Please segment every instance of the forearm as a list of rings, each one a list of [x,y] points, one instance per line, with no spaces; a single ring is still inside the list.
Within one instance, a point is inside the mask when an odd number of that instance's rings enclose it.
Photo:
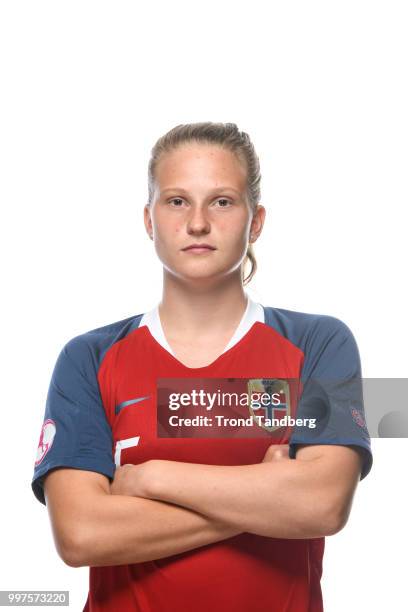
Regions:
[[[217,466],[158,460],[152,467],[154,472],[147,482],[146,497],[171,502],[204,514],[208,516],[234,526],[238,529],[260,535],[279,538],[311,538],[332,534],[335,516],[332,521],[330,501],[335,483],[330,485],[324,469],[319,461],[297,461],[288,459],[278,462],[268,462],[259,464],[234,466]]]
[[[165,557],[187,551],[231,537],[243,531],[238,528],[232,527],[216,519],[202,515],[192,510],[161,501],[121,495],[111,495],[101,492],[100,498],[87,510],[82,523],[83,527],[81,540],[78,544],[78,562],[75,566],[97,566],[131,564]]]

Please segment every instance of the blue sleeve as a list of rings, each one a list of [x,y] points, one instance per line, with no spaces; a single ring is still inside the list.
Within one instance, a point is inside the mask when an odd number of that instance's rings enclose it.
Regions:
[[[45,475],[54,468],[67,467],[98,472],[112,479],[114,475],[115,469],[112,452],[112,432],[106,416],[101,397],[97,377],[98,363],[91,345],[85,334],[74,338],[67,343],[60,352],[53,371],[47,395],[45,411],[34,468],[34,473],[31,486],[36,498],[45,505],[43,482]]]
[[[322,315],[313,326],[305,343],[304,360],[301,377],[303,388],[296,413],[297,418],[315,419],[315,428],[304,426],[294,428],[289,443],[289,456],[295,458],[297,444],[327,444],[355,446],[363,457],[363,465],[360,481],[371,471],[373,460],[369,433],[366,424],[363,397],[360,357],[357,345],[352,333],[345,323],[334,317]]]

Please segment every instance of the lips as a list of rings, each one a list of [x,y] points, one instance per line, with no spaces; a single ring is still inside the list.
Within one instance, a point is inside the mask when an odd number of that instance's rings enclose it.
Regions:
[[[188,246],[181,250],[201,249],[204,250],[204,249],[209,250],[216,250],[214,249],[216,248],[211,245],[203,243],[204,244],[200,244],[196,243],[198,244],[193,244]]]

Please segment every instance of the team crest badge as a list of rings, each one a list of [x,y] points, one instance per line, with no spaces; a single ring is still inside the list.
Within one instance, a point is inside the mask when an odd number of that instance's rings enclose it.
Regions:
[[[365,428],[366,424],[365,419],[361,411],[355,408],[351,408],[351,414],[353,419],[360,427]]]
[[[44,458],[51,448],[55,435],[56,431],[56,427],[55,423],[52,419],[48,419],[44,421],[44,422],[42,427],[38,446],[37,450],[37,454],[35,462],[35,466],[38,466],[42,462]]]
[[[277,424],[273,425],[272,419],[280,419],[291,415],[290,396],[290,390],[288,381],[281,379],[249,379],[247,384],[248,388],[249,408],[250,415],[253,417],[253,421],[268,432],[273,432],[281,428],[287,426]]]

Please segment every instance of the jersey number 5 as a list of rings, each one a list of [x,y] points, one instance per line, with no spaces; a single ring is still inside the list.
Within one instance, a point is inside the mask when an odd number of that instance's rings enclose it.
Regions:
[[[128,448],[137,446],[139,442],[140,436],[130,438],[116,441],[114,457],[116,467],[119,467],[121,464],[121,453],[122,449],[126,449]]]

